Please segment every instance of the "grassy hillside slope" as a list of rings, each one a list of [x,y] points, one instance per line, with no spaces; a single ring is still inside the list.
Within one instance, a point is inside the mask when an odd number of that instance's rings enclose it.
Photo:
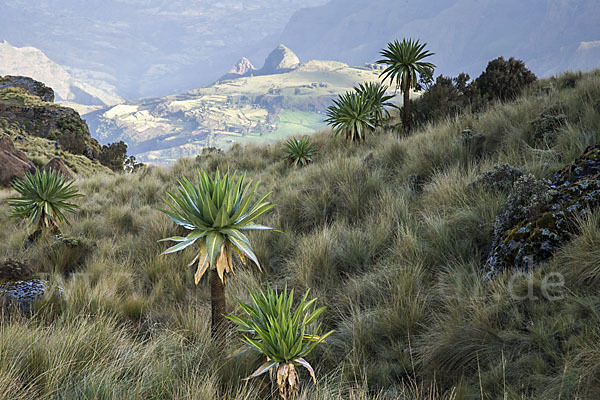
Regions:
[[[260,221],[283,232],[254,232],[250,236],[265,272],[241,268],[226,287],[229,312],[237,313],[236,300],[248,300],[247,291],[270,282],[281,287],[285,283],[301,292],[309,287],[325,307],[324,326],[336,332],[309,359],[320,378],[318,391],[309,383],[302,391],[307,399],[413,399],[446,398],[592,399],[600,397],[600,298],[597,291],[600,238],[600,210],[580,222],[583,232],[559,251],[550,263],[526,277],[506,272],[491,281],[482,280],[482,260],[486,257],[496,216],[507,196],[469,185],[497,163],[508,163],[544,179],[575,159],[589,145],[600,142],[600,71],[542,81],[513,103],[494,105],[481,114],[466,114],[417,130],[408,138],[380,129],[362,145],[349,144],[325,131],[312,136],[321,150],[312,165],[298,170],[282,160],[282,145],[240,147],[179,161],[170,168],[148,167],[133,175],[98,175],[76,182],[86,197],[80,200],[81,209],[63,233],[79,238],[86,246],[70,247],[43,241],[26,251],[22,245],[28,234],[22,224],[7,219],[9,207],[0,201],[0,255],[27,260],[40,272],[65,288],[64,300],[48,297],[37,305],[38,312],[31,320],[14,317],[0,325],[0,398],[140,398],[248,399],[265,398],[269,389],[268,378],[243,381],[257,366],[260,360],[250,353],[230,360],[223,355],[239,347],[232,337],[223,351],[209,343],[209,288],[206,280],[195,288],[192,269],[185,266],[194,258],[193,250],[159,257],[167,245],[156,240],[177,234],[175,226],[161,211],[166,190],[173,190],[182,175],[195,180],[197,168],[244,171],[253,181],[261,181],[260,192],[274,191],[270,198],[277,208]],[[567,117],[552,146],[535,144],[532,122],[546,110],[558,108]],[[541,295],[518,301],[513,294],[527,292],[529,285],[536,295],[542,282],[551,271],[565,276],[564,298],[554,302]],[[458,139],[465,127],[487,136],[477,155]],[[411,190],[411,174],[419,174],[425,181],[422,191]],[[13,194],[3,189],[0,199]]]

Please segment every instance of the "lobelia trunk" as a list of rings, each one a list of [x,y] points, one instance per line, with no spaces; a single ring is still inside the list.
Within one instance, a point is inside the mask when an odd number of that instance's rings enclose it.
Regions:
[[[410,95],[410,90],[411,84],[410,79],[409,79],[405,88],[404,89],[403,112],[403,120],[404,130],[405,132],[409,132],[410,128],[410,115],[409,111]]]
[[[211,269],[210,272],[211,305],[212,324],[211,325],[211,337],[214,339],[218,337],[219,332],[222,328],[225,320],[224,316],[226,312],[226,307],[225,290],[224,285],[220,278],[216,269]]]

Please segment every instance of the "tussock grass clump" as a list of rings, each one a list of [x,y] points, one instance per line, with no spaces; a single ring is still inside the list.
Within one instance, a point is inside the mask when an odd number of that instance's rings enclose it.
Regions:
[[[197,170],[247,173],[276,207],[259,222],[283,232],[247,232],[264,273],[234,265],[238,278],[228,282],[227,303],[249,302],[248,291],[264,289],[266,284],[310,292],[326,310],[321,316],[324,331],[335,330],[311,355],[311,364],[319,373],[318,390],[309,385],[300,388],[300,399],[564,398],[594,399],[600,396],[599,370],[600,298],[597,292],[600,235],[599,210],[594,210],[580,223],[580,233],[543,266],[527,274],[505,271],[490,281],[483,280],[484,259],[492,241],[495,218],[506,202],[508,193],[472,184],[497,165],[505,164],[544,180],[580,155],[588,145],[600,142],[600,71],[539,80],[512,103],[496,103],[478,114],[467,112],[417,129],[409,136],[400,137],[390,129],[378,128],[363,144],[349,143],[325,130],[311,137],[320,152],[305,168],[293,168],[281,157],[283,144],[261,147],[235,147],[227,152],[212,152],[179,161],[170,168],[145,167],[132,174],[98,174],[77,179],[75,185],[85,197],[75,200],[80,210],[70,218],[71,226],[63,226],[63,235],[91,244],[74,269],[65,269],[78,254],[52,253],[44,239],[25,250],[26,227],[8,217],[10,209],[5,199],[15,196],[10,189],[0,189],[0,256],[24,261],[64,288],[64,299],[42,298],[37,302],[33,319],[11,318],[0,325],[0,398],[155,398],[242,399],[269,398],[271,389],[268,379],[243,380],[260,366],[262,359],[252,352],[230,360],[224,356],[238,348],[232,339],[218,348],[210,340],[210,287],[205,281],[195,288],[191,263],[198,251],[188,249],[165,257],[159,255],[166,247],[157,240],[184,234],[158,209],[183,176],[197,183]],[[553,128],[552,141],[536,141],[532,120],[558,106],[565,122]],[[465,129],[484,134],[477,146],[466,146],[460,136]],[[411,190],[411,176],[419,176],[419,190]],[[309,378],[300,371],[300,383]],[[239,315],[239,307],[228,311]]]

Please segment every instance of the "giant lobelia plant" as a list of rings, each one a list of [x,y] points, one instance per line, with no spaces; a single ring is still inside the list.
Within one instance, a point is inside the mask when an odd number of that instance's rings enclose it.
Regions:
[[[236,174],[231,175],[227,173],[221,177],[218,169],[213,179],[204,171],[199,171],[199,183],[196,185],[186,178],[179,180],[179,188],[176,194],[167,192],[169,199],[165,200],[170,210],[163,210],[175,223],[192,232],[184,237],[179,236],[166,238],[160,241],[179,242],[162,253],[165,254],[175,253],[197,243],[198,253],[190,265],[197,263],[197,268],[194,277],[197,285],[206,271],[210,270],[212,329],[213,338],[217,335],[218,329],[222,324],[226,310],[225,285],[228,273],[234,273],[233,254],[234,252],[246,266],[248,257],[260,270],[260,264],[245,233],[251,230],[268,230],[272,228],[254,223],[260,217],[275,206],[264,200],[269,196],[269,192],[256,201],[252,201],[258,187],[258,183],[252,188],[250,184],[245,184],[245,177],[241,176],[236,181]]]
[[[355,91],[362,94],[371,104],[374,123],[378,127],[383,121],[383,120],[389,116],[389,113],[385,107],[395,107],[395,105],[388,101],[395,97],[392,95],[387,95],[388,87],[377,82],[367,82],[365,83],[360,83],[355,89]]]
[[[382,59],[377,61],[378,64],[384,64],[388,66],[380,74],[384,81],[388,79],[396,83],[396,89],[400,88],[404,96],[403,105],[403,123],[405,132],[410,131],[410,114],[409,110],[410,98],[410,88],[416,89],[418,85],[418,80],[420,75],[424,75],[430,78],[432,77],[435,65],[429,62],[423,61],[426,58],[433,56],[434,54],[425,49],[426,43],[421,44],[419,40],[405,39],[401,42],[395,41],[388,44],[387,48],[380,52]]]
[[[333,331],[319,335],[320,325],[313,326],[317,319],[326,308],[322,307],[312,310],[316,299],[308,300],[308,290],[293,310],[294,291],[287,292],[287,287],[279,295],[269,286],[266,291],[250,292],[252,301],[251,305],[239,302],[240,307],[245,311],[247,317],[230,316],[226,317],[236,324],[246,348],[253,350],[265,356],[265,361],[249,378],[256,377],[269,372],[273,384],[277,386],[280,396],[282,400],[294,400],[299,392],[299,376],[296,368],[300,366],[308,370],[313,381],[316,385],[316,378],[314,370],[305,358],[317,345],[325,340]]]
[[[344,134],[346,138],[354,142],[364,141],[367,133],[375,129],[375,116],[373,104],[367,95],[357,91],[351,91],[341,95],[336,99],[333,100],[334,105],[328,107],[326,123],[332,127],[335,135]]]
[[[69,223],[65,213],[74,213],[79,206],[69,201],[83,196],[64,176],[51,170],[45,171],[36,170],[35,174],[27,173],[23,179],[18,179],[13,182],[12,188],[19,193],[22,197],[6,199],[12,208],[11,217],[26,219],[30,225],[35,227],[35,232],[29,237],[34,239],[45,230],[59,232],[59,224],[64,223]]]

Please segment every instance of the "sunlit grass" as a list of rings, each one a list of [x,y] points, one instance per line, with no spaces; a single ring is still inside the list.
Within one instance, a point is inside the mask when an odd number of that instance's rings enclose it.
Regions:
[[[598,255],[600,232],[597,213],[581,222],[581,234],[563,247],[547,266],[526,277],[507,273],[490,282],[482,280],[483,259],[490,244],[494,218],[507,196],[469,185],[497,163],[506,163],[545,178],[578,156],[587,145],[600,142],[600,75],[599,71],[581,76],[574,87],[559,88],[566,77],[538,83],[550,91],[532,90],[514,103],[495,105],[480,115],[467,114],[416,130],[411,136],[399,138],[396,132],[379,129],[361,145],[348,143],[325,130],[311,137],[320,150],[311,165],[294,169],[281,158],[282,143],[264,147],[247,146],[179,161],[170,168],[148,167],[133,175],[98,174],[77,179],[76,187],[87,196],[77,201],[81,208],[62,232],[89,245],[79,263],[81,249],[62,247],[43,241],[25,250],[26,227],[7,217],[10,211],[4,199],[15,194],[7,189],[0,190],[0,256],[27,261],[65,289],[64,300],[49,297],[38,302],[33,319],[13,318],[0,324],[0,398],[146,398],[245,399],[268,398],[271,388],[268,378],[242,381],[260,365],[262,359],[251,352],[234,360],[224,357],[238,347],[233,339],[220,349],[210,343],[210,292],[207,284],[194,285],[191,250],[160,257],[167,245],[156,241],[181,234],[160,210],[166,191],[174,191],[178,177],[196,178],[198,169],[244,172],[265,191],[276,208],[260,221],[283,232],[249,232],[264,273],[236,265],[237,278],[227,283],[228,312],[237,313],[236,300],[249,302],[248,291],[286,284],[300,293],[308,288],[327,311],[321,316],[325,330],[336,330],[308,359],[320,378],[317,390],[308,385],[300,389],[302,399],[478,399],[507,398],[599,398],[600,310]],[[559,130],[552,148],[535,145],[530,124],[546,108],[561,103],[569,122]],[[549,271],[565,275],[565,297],[557,302],[543,298],[514,301],[509,291],[538,294]],[[481,149],[465,148],[459,137],[465,128],[487,135]],[[410,174],[418,174],[422,180],[421,190],[411,189]]]

